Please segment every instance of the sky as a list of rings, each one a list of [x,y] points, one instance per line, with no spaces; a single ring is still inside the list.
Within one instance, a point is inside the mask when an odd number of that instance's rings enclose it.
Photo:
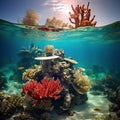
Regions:
[[[44,25],[47,18],[51,18],[54,16],[55,16],[60,19],[61,19],[65,22],[70,23],[69,20],[69,12],[72,12],[71,5],[76,6],[77,4],[81,5],[85,4],[86,6],[88,2],[90,2],[91,14],[91,19],[93,15],[96,15],[95,19],[97,22],[96,26],[102,26],[118,21],[120,21],[120,0],[0,0],[0,19],[6,20],[11,22],[16,23],[21,22],[23,18],[26,14],[26,12],[28,9],[32,9],[36,11],[36,12],[40,14],[40,18],[39,21],[40,25]]]

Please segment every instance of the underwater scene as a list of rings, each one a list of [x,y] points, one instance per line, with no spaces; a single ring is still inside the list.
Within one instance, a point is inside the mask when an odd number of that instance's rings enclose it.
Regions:
[[[79,5],[75,7],[71,6],[73,14],[69,12],[70,16],[70,22],[74,24],[69,26],[61,21],[57,20],[55,17],[48,19],[46,24],[40,26],[34,21],[30,21],[25,17],[22,24],[18,23],[14,23],[1,19],[0,20],[0,89],[0,120],[69,120],[120,120],[120,21],[115,22],[104,26],[99,27],[95,27],[96,23],[94,20],[95,16],[90,20],[87,18],[87,14],[83,15],[83,20],[81,16],[80,23],[73,17],[78,14],[84,13],[84,8],[90,14],[89,3],[88,2],[87,8],[81,7]],[[30,12],[35,12],[31,10],[26,14],[30,16]],[[90,15],[88,16],[90,19]]]

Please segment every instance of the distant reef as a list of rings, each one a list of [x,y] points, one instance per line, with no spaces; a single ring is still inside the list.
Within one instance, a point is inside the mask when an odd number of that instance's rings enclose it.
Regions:
[[[112,30],[116,29],[114,30],[120,30],[120,21],[116,21],[116,22],[103,26],[97,27],[94,28],[103,28],[103,30],[108,29],[114,29]],[[0,20],[0,26],[3,25],[15,25],[19,27],[23,26],[23,24],[14,23],[1,19]],[[53,33],[55,31],[56,32],[60,30],[64,30],[62,29],[56,29],[52,28],[54,29],[44,26],[46,25],[39,25],[41,26],[37,27],[39,30],[47,31],[51,30],[52,31],[53,29]],[[36,28],[36,26],[32,26],[32,27],[27,26],[27,30],[29,27],[30,29],[33,28],[33,29]],[[88,26],[87,25],[87,27],[88,27]],[[79,28],[80,28],[80,27],[79,26]],[[83,30],[83,27],[82,28]],[[47,30],[47,28],[48,28],[48,29]]]
[[[103,26],[100,27],[115,27],[116,29],[116,27],[120,28],[120,21],[115,21],[117,22],[114,22],[110,24]],[[15,24],[22,25],[24,24],[14,23],[10,22],[6,20],[0,19],[0,24]],[[41,26],[43,26],[42,24]]]

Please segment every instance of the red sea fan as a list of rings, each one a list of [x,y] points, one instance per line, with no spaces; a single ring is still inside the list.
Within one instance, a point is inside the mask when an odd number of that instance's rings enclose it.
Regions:
[[[61,85],[60,86],[60,81],[58,80],[51,79],[45,78],[41,80],[41,83],[39,83],[36,81],[31,81],[27,82],[24,86],[23,84],[22,91],[23,95],[26,95],[27,94],[33,98],[35,103],[36,103],[41,99],[48,98],[52,98],[56,100],[57,99],[61,96],[59,96],[60,93],[63,89]]]

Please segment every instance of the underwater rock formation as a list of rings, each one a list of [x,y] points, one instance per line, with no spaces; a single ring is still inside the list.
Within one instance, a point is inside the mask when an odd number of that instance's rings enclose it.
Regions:
[[[69,20],[70,20],[71,23],[75,24],[75,28],[77,28],[83,26],[95,26],[97,22],[95,20],[94,22],[95,14],[92,19],[90,19],[91,13],[91,9],[89,7],[89,1],[87,7],[85,7],[84,3],[82,6],[78,5],[74,8],[72,4],[71,7],[73,11],[73,13],[69,12],[70,16]],[[75,21],[72,21],[73,20]]]

